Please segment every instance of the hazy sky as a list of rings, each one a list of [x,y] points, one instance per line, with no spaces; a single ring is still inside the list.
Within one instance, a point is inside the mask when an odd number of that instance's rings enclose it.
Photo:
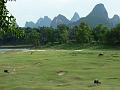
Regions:
[[[116,14],[120,15],[120,0],[16,0],[16,2],[9,2],[7,3],[7,7],[11,14],[12,14],[16,17],[17,21],[17,22],[19,25],[20,26],[24,26],[25,22],[27,21],[31,21],[35,22],[41,17],[48,16],[52,19],[59,14],[61,14],[65,16],[69,19],[73,16],[74,12],[78,12],[81,18],[82,17],[83,17],[87,15],[91,12],[95,5],[99,3],[103,3],[105,6],[109,14],[109,17],[113,17],[114,14]]]

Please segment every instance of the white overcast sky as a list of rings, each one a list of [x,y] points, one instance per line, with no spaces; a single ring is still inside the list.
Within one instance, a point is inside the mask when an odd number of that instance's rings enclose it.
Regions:
[[[7,4],[7,8],[10,12],[12,14],[16,17],[18,25],[20,26],[24,26],[26,21],[31,21],[35,22],[41,17],[48,16],[52,19],[59,14],[61,14],[65,16],[69,19],[73,16],[74,12],[79,12],[77,13],[81,16],[79,17],[83,17],[89,14],[96,4],[101,3],[103,3],[105,6],[109,14],[110,19],[114,14],[118,14],[120,17],[120,0],[16,0],[16,2],[8,2]]]

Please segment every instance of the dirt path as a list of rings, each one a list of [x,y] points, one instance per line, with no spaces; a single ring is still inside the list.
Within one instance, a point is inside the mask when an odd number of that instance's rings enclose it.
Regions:
[[[15,51],[30,52],[39,52],[52,51],[64,52],[69,51],[73,51],[80,52],[84,50],[36,50],[24,49],[0,49],[0,52],[5,52],[12,51],[10,52]]]
[[[36,51],[39,52],[52,51],[64,52],[67,51],[74,51],[79,52],[84,50],[26,50],[24,51],[28,52],[32,51],[30,52],[34,51],[32,52]]]

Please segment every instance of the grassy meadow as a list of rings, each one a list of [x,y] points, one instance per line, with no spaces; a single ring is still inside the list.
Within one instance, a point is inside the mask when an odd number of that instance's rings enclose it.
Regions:
[[[0,55],[0,90],[120,90],[120,51],[118,50],[90,50],[84,49],[83,51],[65,50],[56,51],[54,50],[50,50],[38,52],[36,51],[32,52],[14,51],[1,52]],[[94,85],[92,81],[96,79],[98,79],[101,81],[101,85]],[[105,54],[102,56],[98,56],[100,52]],[[5,73],[4,70],[8,70],[9,73]]]

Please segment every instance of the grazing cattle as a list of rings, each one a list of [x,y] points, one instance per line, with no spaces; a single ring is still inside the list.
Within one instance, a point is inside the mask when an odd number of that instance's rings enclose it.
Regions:
[[[101,82],[100,81],[96,79],[95,81],[94,79],[94,84],[97,85],[101,84]]]
[[[4,70],[4,73],[9,73],[9,71],[8,70]]]
[[[105,54],[101,53],[97,56],[103,56]]]
[[[31,56],[33,53],[34,52],[30,52]]]

